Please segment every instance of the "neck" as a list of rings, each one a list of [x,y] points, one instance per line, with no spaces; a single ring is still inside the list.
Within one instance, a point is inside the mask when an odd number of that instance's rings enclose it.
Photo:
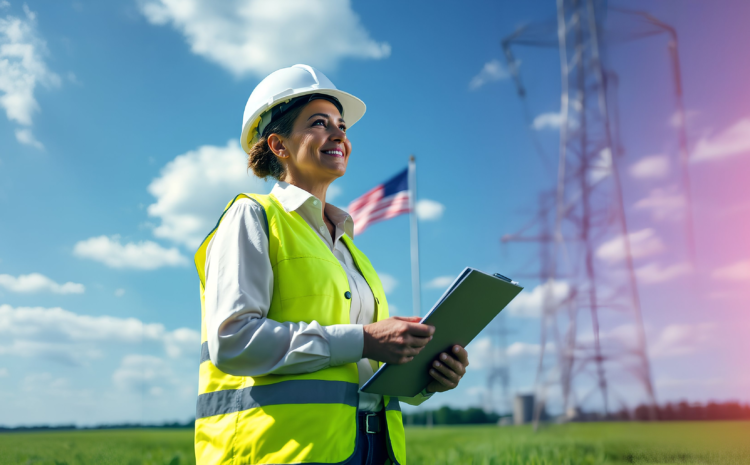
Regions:
[[[291,175],[291,173],[287,173],[283,180],[283,181],[295,186],[308,192],[320,200],[324,208],[326,204],[326,195],[328,187],[334,181],[332,180],[325,181],[305,179],[304,177]]]

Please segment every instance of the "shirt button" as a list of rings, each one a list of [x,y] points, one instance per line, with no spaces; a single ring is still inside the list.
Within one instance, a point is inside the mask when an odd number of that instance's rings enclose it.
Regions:
[[[319,202],[316,198],[314,201],[313,199],[313,204],[316,206],[320,205],[319,204]]]
[[[351,293],[350,291],[346,291],[344,295],[346,299],[351,299]]]

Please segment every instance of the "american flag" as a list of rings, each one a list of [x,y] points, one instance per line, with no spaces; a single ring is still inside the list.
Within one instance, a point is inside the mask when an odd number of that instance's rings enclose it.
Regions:
[[[367,227],[375,223],[392,218],[401,214],[410,212],[409,198],[410,198],[408,182],[408,167],[387,181],[377,186],[350,203],[348,209],[354,223],[354,230],[355,236],[365,231]]]

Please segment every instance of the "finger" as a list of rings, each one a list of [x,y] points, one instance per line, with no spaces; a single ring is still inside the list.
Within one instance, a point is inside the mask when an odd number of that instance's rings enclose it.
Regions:
[[[452,382],[436,370],[434,368],[429,370],[429,374],[435,379],[442,385],[450,389],[456,388],[457,383]]]
[[[431,339],[431,337],[421,337],[410,335],[405,336],[405,343],[412,347],[417,347],[421,348],[427,345]]]
[[[452,369],[447,365],[437,360],[433,362],[433,367],[441,373],[448,379],[457,384],[461,378],[461,375]]]
[[[429,325],[414,323],[407,323],[407,332],[414,336],[424,337],[428,337],[433,335],[435,331],[435,327]]]
[[[460,376],[463,376],[465,373],[465,366],[459,361],[455,358],[445,353],[440,353],[439,360],[455,372]]]
[[[394,316],[393,319],[410,322],[414,323],[418,323],[421,321],[421,317],[411,316],[413,317],[406,317]]]
[[[453,352],[454,354],[462,364],[466,368],[469,364],[468,356],[468,352],[462,347],[456,344],[453,348]]]

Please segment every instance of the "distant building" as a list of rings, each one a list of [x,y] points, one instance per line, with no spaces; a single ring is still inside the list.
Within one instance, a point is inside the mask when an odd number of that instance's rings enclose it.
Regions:
[[[513,414],[514,424],[519,425],[529,423],[533,421],[535,398],[534,394],[520,394],[515,396],[513,407]]]
[[[518,425],[527,424],[533,422],[535,410],[535,398],[534,394],[520,394],[515,396],[513,406],[513,424]],[[543,421],[548,420],[548,416],[542,404],[539,414],[539,419]]]

